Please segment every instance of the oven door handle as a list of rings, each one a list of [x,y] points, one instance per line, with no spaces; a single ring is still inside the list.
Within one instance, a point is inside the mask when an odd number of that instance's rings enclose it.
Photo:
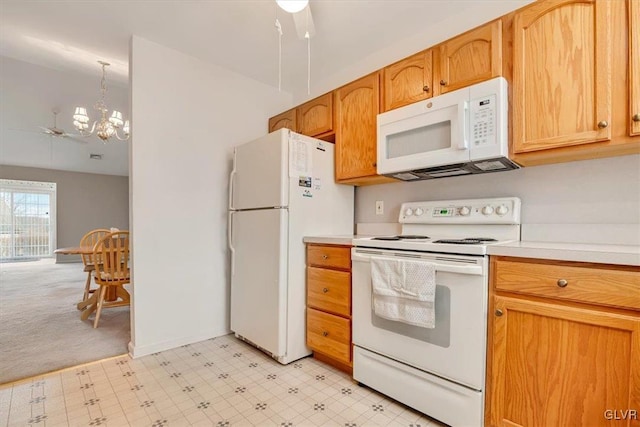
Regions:
[[[452,273],[474,275],[483,275],[483,267],[479,265],[460,265],[440,264],[435,260],[423,259],[425,262],[435,264],[435,268],[436,272],[447,273]],[[352,262],[363,262],[370,263],[370,254],[364,255],[352,252]],[[421,260],[418,258],[403,258],[409,260]]]

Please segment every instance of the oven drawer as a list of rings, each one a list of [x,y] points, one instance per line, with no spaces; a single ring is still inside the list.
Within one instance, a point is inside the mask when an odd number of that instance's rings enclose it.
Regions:
[[[590,264],[515,259],[498,257],[492,263],[495,290],[498,290],[593,304],[628,308],[640,311],[640,272],[613,266]]]
[[[347,317],[351,315],[351,274],[347,272],[341,271],[324,269],[313,267],[307,267],[307,305],[318,309]]]
[[[351,270],[351,247],[316,245],[310,244],[307,247],[307,265],[342,269],[347,270]]]
[[[351,362],[350,327],[350,320],[337,316],[315,310],[311,308],[307,308],[307,346],[318,352],[348,364]]]

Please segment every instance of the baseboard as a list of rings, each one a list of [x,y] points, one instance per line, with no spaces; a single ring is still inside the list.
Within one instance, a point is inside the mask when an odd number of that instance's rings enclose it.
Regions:
[[[128,345],[129,356],[135,359],[155,353],[179,347],[187,344],[191,344],[213,338],[215,338],[229,334],[232,332],[228,330],[226,331],[215,332],[187,337],[183,337],[158,343],[141,346],[136,346],[131,340]]]

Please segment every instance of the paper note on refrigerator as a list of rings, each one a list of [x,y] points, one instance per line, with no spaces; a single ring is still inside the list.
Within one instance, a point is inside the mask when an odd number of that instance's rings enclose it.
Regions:
[[[289,142],[290,149],[289,150],[289,177],[312,176],[312,144],[306,141],[303,141],[292,137]]]

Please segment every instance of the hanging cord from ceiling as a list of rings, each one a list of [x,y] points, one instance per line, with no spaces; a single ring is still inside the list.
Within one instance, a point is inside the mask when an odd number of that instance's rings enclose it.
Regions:
[[[275,25],[278,35],[278,89],[280,93],[281,91],[282,67],[282,39],[283,33],[281,24],[278,18],[278,8],[277,3],[275,8],[276,12]]]
[[[307,62],[307,94],[310,95],[310,84],[311,76],[310,72],[311,66],[311,62],[310,41],[311,37],[309,31],[309,19],[310,9],[308,4],[306,7],[306,28],[305,37],[307,41],[307,57],[308,55]]]

